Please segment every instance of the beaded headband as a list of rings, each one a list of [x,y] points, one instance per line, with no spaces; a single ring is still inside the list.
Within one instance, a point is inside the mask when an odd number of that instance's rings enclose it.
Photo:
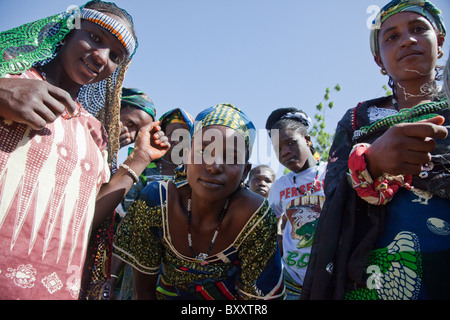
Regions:
[[[120,23],[114,19],[107,15],[95,10],[84,8],[81,11],[80,16],[81,18],[89,21],[101,26],[113,34],[120,41],[127,51],[128,55],[131,57],[135,50],[136,42],[132,34]]]

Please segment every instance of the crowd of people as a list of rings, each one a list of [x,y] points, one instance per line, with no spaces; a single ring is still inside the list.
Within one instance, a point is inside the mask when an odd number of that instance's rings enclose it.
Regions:
[[[370,34],[370,47],[376,64],[387,79],[393,95],[367,100],[348,110],[338,124],[327,160],[316,152],[309,132],[313,123],[305,111],[291,106],[267,111],[266,129],[280,164],[288,170],[279,177],[270,166],[249,163],[257,131],[248,112],[229,103],[218,103],[194,116],[182,108],[167,109],[160,117],[151,99],[141,89],[125,87],[126,71],[138,46],[132,17],[113,3],[93,0],[77,8],[0,33],[0,289],[0,299],[105,300],[163,299],[206,300],[250,299],[269,300],[374,300],[449,299],[450,272],[450,139],[449,135],[450,61],[440,68],[446,31],[440,10],[429,1],[392,0],[379,11]],[[126,147],[128,157],[119,164],[117,154]],[[74,28],[76,18],[82,22]]]

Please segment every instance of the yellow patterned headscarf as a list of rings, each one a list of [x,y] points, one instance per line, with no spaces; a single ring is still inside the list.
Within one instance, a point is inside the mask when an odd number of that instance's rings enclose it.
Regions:
[[[236,131],[244,137],[248,153],[248,157],[250,157],[256,134],[256,129],[254,125],[247,115],[238,108],[228,103],[219,104],[205,110],[198,114],[191,129],[191,137],[193,137],[196,132],[208,126],[217,125],[228,127]],[[186,166],[182,164],[175,169],[173,181],[177,187],[181,187],[187,184],[187,179]]]
[[[191,131],[191,137],[198,131],[205,127],[213,125],[219,125],[231,128],[236,131],[244,137],[249,157],[250,157],[256,134],[256,130],[254,125],[247,115],[234,105],[227,103],[216,105],[203,111],[196,117],[193,128]]]

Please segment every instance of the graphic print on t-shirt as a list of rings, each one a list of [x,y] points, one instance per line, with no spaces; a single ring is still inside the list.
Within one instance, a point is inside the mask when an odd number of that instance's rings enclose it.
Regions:
[[[294,240],[298,240],[297,249],[308,247],[312,245],[314,235],[320,214],[325,198],[317,195],[310,196],[304,196],[293,199],[286,207],[286,215],[292,225],[291,238]]]

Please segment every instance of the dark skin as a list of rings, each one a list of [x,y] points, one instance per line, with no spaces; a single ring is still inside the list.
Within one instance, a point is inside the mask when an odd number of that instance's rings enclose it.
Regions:
[[[418,104],[431,101],[431,95],[421,94],[421,89],[424,84],[433,83],[435,76],[435,67],[439,50],[443,43],[443,38],[437,35],[428,20],[415,13],[409,12],[402,12],[394,15],[386,20],[381,27],[379,40],[380,54],[375,60],[379,66],[385,69],[392,78],[397,89],[398,104],[400,108],[410,108]],[[434,150],[436,146],[435,139],[444,139],[448,133],[446,128],[441,126],[444,121],[443,117],[439,116],[434,118],[416,123],[405,123],[396,125],[390,129],[378,139],[367,149],[365,156],[368,169],[372,177],[377,177],[385,173],[396,175],[416,175],[420,173],[422,166],[431,160],[430,152]],[[392,103],[381,107],[393,108]]]
[[[0,116],[6,119],[25,124],[36,130],[42,129],[45,125],[54,121],[66,110],[70,114],[76,110],[75,99],[79,90],[83,85],[100,81],[110,76],[126,57],[126,50],[116,37],[100,26],[82,19],[81,29],[74,29],[65,39],[65,43],[56,57],[43,68],[47,81],[4,78],[0,79]],[[146,168],[149,163],[163,156],[170,146],[157,121],[146,125],[139,130],[133,151],[124,163],[128,165],[138,176]],[[93,224],[95,230],[114,210],[134,183],[133,178],[125,169],[119,168],[107,184],[103,185],[98,193]],[[130,29],[129,24],[116,15],[104,12]]]
[[[290,170],[296,173],[300,172],[317,165],[317,161],[311,151],[309,144],[311,140],[310,136],[304,135],[296,130],[283,128],[278,130],[278,141],[274,135],[271,139],[273,147],[281,164]],[[278,241],[280,245],[281,253],[282,251],[282,232],[284,229],[287,222],[286,216],[282,215],[278,221],[278,227],[281,234],[278,234]]]
[[[262,167],[254,171],[251,175],[249,182],[249,189],[254,192],[258,193],[264,197],[268,197],[270,189],[275,179],[275,176],[272,171],[266,168]]]
[[[168,175],[172,175],[175,169],[179,164],[173,162],[177,160],[172,159],[172,152],[176,153],[180,158],[182,155],[182,151],[178,148],[174,148],[182,141],[174,139],[173,140],[172,133],[177,130],[186,130],[186,132],[190,132],[189,131],[188,125],[184,123],[172,123],[165,125],[164,131],[169,140],[171,146],[163,158],[165,160],[160,160],[161,170],[162,168],[161,174]]]
[[[312,154],[308,144],[311,141],[310,136],[302,134],[296,130],[282,128],[284,129],[279,129],[278,140],[274,134],[271,138],[273,147],[281,164],[290,170],[297,173],[305,170],[317,164],[317,161]]]
[[[55,121],[66,109],[69,114],[73,114],[78,107],[74,101],[80,89],[83,85],[100,81],[108,77],[120,64],[126,57],[125,49],[115,36],[96,24],[82,19],[81,29],[75,29],[66,37],[65,42],[57,56],[50,62],[42,68],[47,81],[43,81],[28,79],[0,79],[0,116],[6,119],[25,124],[36,130],[42,129],[46,124]],[[128,25],[124,20],[112,14],[105,13],[122,23]]]
[[[120,147],[122,148],[132,143],[136,140],[137,134],[140,128],[154,121],[153,117],[148,113],[138,108],[130,106],[122,106],[120,113],[120,127],[121,129],[119,139]]]
[[[190,196],[192,200],[192,212],[191,231],[194,253],[207,252],[221,213],[227,199],[231,198],[228,209],[210,255],[218,254],[232,244],[250,218],[262,203],[264,198],[246,189],[239,189],[239,183],[243,181],[250,170],[251,165],[247,163],[243,164],[220,164],[216,162],[211,164],[187,164],[187,170],[189,185],[178,189],[171,181],[168,186],[168,216],[169,230],[172,243],[176,250],[181,254],[188,257],[192,257],[187,240],[188,233],[186,223],[187,202]],[[133,269],[134,287],[136,299],[155,299],[155,291],[158,275],[146,275]],[[235,134],[234,130],[219,126],[211,126],[219,129],[224,135]],[[190,152],[189,157],[193,163],[195,150]]]

